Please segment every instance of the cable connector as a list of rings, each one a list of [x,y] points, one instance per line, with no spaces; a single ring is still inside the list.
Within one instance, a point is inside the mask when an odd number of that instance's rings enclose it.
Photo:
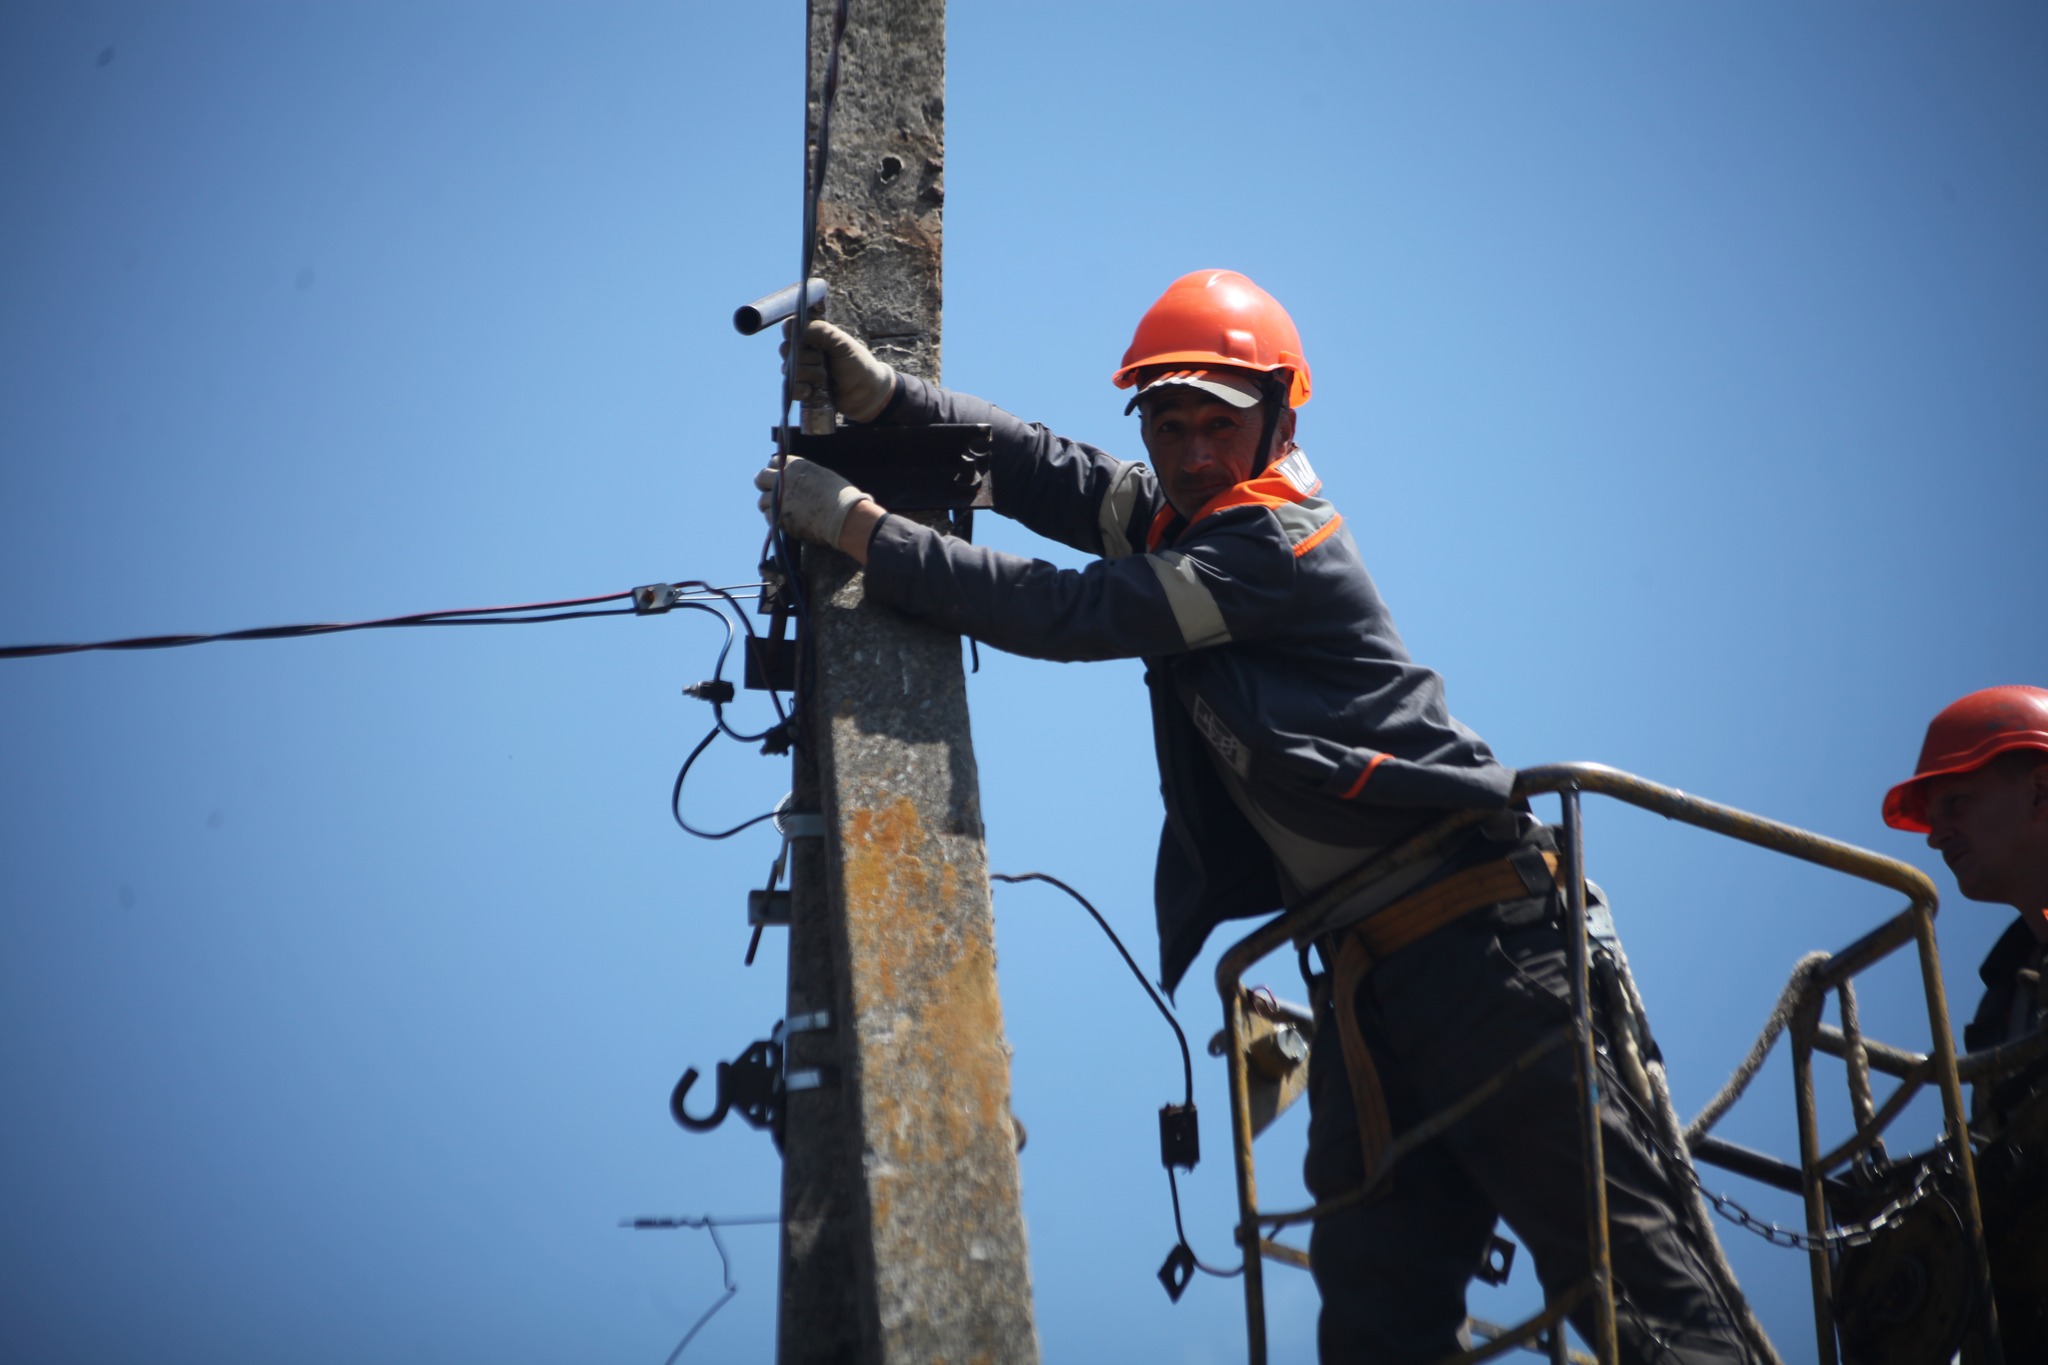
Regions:
[[[1200,1151],[1198,1117],[1196,1105],[1190,1103],[1162,1105],[1159,1117],[1162,1164],[1170,1170],[1176,1166],[1191,1171],[1198,1165]]]
[[[682,688],[684,695],[718,705],[730,703],[734,700],[736,694],[734,685],[730,682],[722,679],[714,679],[689,684]]]
[[[1177,1304],[1189,1285],[1198,1266],[1197,1260],[1191,1248],[1183,1242],[1174,1247],[1157,1273],[1158,1278],[1168,1294],[1170,1301]]]
[[[788,753],[794,742],[794,729],[795,715],[771,728],[765,734],[760,752],[767,756],[780,756]]]
[[[671,610],[682,600],[682,592],[679,585],[668,583],[657,583],[634,588],[631,593],[634,611],[638,615],[662,614]]]

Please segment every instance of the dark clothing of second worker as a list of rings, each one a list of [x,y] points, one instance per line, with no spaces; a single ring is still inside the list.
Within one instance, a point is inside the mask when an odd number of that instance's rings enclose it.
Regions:
[[[2015,920],[2002,934],[1980,966],[1979,975],[1986,988],[1971,1022],[1964,1028],[1964,1046],[1970,1052],[1980,1051],[2012,1042],[2041,1029],[2043,1018],[2040,978],[2048,948],[2021,920]],[[1972,1122],[2002,1121],[2048,1078],[2048,1066],[2038,1062],[2015,1076],[1975,1090],[1972,1100]]]
[[[1022,422],[982,401],[903,376],[881,423],[975,422],[992,425],[995,509],[1049,538],[1101,557],[1081,571],[994,552],[897,517],[884,518],[870,541],[866,588],[879,602],[1009,651],[1054,661],[1144,657],[1166,816],[1154,885],[1164,984],[1175,987],[1213,929],[1228,919],[1278,911],[1316,889],[1304,869],[1354,865],[1455,810],[1508,810],[1513,777],[1476,735],[1449,717],[1439,676],[1411,660],[1345,526],[1298,450],[1213,501],[1190,521],[1173,510],[1151,470]],[[1569,1283],[1585,1273],[1575,1091],[1568,1054],[1563,1051],[1399,1168],[1393,1195],[1318,1225],[1310,1250],[1323,1298],[1323,1359],[1388,1362],[1435,1358],[1453,1349],[1464,1293],[1497,1212],[1530,1244],[1546,1282]],[[1407,949],[1367,976],[1357,1002],[1402,1127],[1426,1115],[1563,1022],[1561,935],[1540,896],[1534,922],[1497,941],[1502,907],[1478,912]],[[1742,1361],[1735,1331],[1682,1242],[1669,1188],[1623,1114],[1606,1117],[1617,1178],[1617,1265],[1630,1360]],[[1312,1053],[1310,1172],[1320,1194],[1357,1185],[1360,1143],[1334,1027],[1319,1029]],[[1369,892],[1340,908],[1355,919],[1478,858],[1505,854],[1476,838],[1376,898]],[[1455,1212],[1415,1217],[1438,1193],[1455,1201]],[[1517,841],[1539,828],[1524,813],[1506,822]]]
[[[1977,1172],[2001,1336],[2007,1365],[2048,1360],[2048,1223],[2048,1060],[2037,1060],[2014,1076],[1977,1085],[1972,1096],[1972,1126],[1979,1134],[1996,1138],[1980,1143]],[[2048,950],[2023,921],[2015,920],[1997,941],[1978,971],[1986,987],[1972,1022],[1964,1029],[1965,1048],[1974,1052],[2016,1042],[2043,1027],[2041,976]],[[1966,1349],[1965,1360],[1981,1358],[1974,1350]]]

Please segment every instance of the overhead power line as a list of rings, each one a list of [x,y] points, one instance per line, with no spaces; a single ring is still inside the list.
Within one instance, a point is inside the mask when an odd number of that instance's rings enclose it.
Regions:
[[[375,629],[439,626],[475,626],[531,624],[609,616],[658,614],[699,599],[718,598],[731,602],[736,594],[757,590],[757,584],[721,588],[695,581],[652,585],[599,596],[501,606],[436,611],[350,622],[280,625],[209,634],[167,634],[92,642],[0,646],[0,660],[88,652],[162,649],[220,642],[285,639]]]

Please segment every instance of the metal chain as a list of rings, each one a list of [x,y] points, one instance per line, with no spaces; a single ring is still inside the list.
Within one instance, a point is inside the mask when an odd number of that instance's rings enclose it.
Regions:
[[[1637,1120],[1638,1133],[1668,1168],[1701,1194],[1721,1217],[1775,1246],[1805,1251],[1820,1247],[1851,1247],[1865,1245],[1933,1191],[1937,1164],[1947,1173],[1954,1165],[1945,1140],[1922,1161],[1909,1188],[1866,1221],[1826,1229],[1818,1235],[1792,1230],[1755,1215],[1737,1200],[1707,1188],[1689,1157],[1676,1154],[1666,1146],[1652,1117],[1624,1084],[1613,1089]]]
[[[1777,1246],[1805,1251],[1819,1247],[1852,1247],[1866,1244],[1934,1190],[1935,1158],[1922,1162],[1910,1187],[1866,1221],[1826,1229],[1819,1235],[1795,1231],[1758,1217],[1733,1198],[1708,1190],[1689,1161],[1678,1161],[1659,1144],[1653,1144],[1661,1156],[1701,1193],[1723,1218]],[[1946,1168],[1945,1149],[1941,1163]]]

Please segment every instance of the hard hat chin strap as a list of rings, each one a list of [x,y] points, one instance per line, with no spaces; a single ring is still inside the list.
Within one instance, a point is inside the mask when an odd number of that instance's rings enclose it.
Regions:
[[[1264,472],[1271,462],[1271,446],[1284,410],[1285,412],[1290,379],[1269,374],[1261,380],[1262,396],[1262,427],[1252,474],[1254,479]]]

